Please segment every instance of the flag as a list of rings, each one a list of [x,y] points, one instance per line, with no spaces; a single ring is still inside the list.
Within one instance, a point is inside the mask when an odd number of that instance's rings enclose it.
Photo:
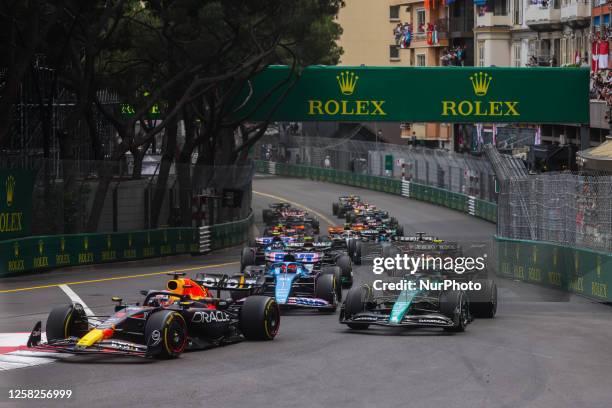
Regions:
[[[599,54],[598,40],[592,42],[592,53],[591,70],[596,72],[598,68]]]
[[[496,141],[497,132],[497,128],[496,124],[493,124],[492,129],[492,142],[493,146],[496,146],[497,142]]]
[[[541,145],[541,126],[538,125],[536,128],[534,145]]]

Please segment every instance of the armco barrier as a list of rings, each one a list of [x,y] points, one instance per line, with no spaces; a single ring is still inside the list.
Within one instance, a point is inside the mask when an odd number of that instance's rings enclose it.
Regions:
[[[341,184],[399,195],[443,206],[470,214],[474,216],[495,223],[497,218],[497,207],[495,203],[488,202],[472,197],[440,188],[391,178],[352,173],[352,172],[308,166],[260,161],[256,161],[256,171],[263,173],[271,173],[273,168],[275,175],[295,177]]]
[[[612,298],[612,254],[583,249],[566,247],[557,244],[535,241],[518,240],[496,237],[497,245],[498,274],[510,278],[557,288],[589,297],[600,301],[611,302]]]
[[[210,227],[211,247],[212,250],[235,246],[245,242],[248,240],[251,226],[254,221],[254,215],[251,213],[248,218],[239,221],[213,225]]]
[[[0,241],[0,277],[28,271],[35,271],[68,266],[79,266],[121,261],[127,261],[172,255],[207,252],[200,250],[200,234],[198,228],[166,228],[161,229],[113,233],[95,233],[28,237],[19,239]],[[237,245],[247,240],[253,217],[252,213],[248,218],[239,221],[209,226],[211,244],[209,249],[218,249]]]

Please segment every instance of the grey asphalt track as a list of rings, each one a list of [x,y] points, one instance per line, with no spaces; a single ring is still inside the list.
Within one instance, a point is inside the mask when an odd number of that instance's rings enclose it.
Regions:
[[[206,351],[186,353],[179,360],[163,361],[88,358],[76,357],[45,365],[0,372],[0,406],[30,406],[155,407],[160,406],[255,407],[567,407],[612,407],[612,308],[552,290],[520,282],[498,280],[500,301],[498,315],[494,320],[476,320],[464,333],[452,335],[436,330],[400,330],[376,328],[367,331],[353,332],[337,323],[337,315],[294,312],[283,316],[279,335],[273,342],[246,342]],[[450,210],[382,193],[297,179],[258,176],[254,183],[255,196],[254,208],[259,220],[263,208],[273,201],[272,195],[298,202],[323,215],[322,229],[327,227],[326,219],[337,221],[331,214],[331,204],[340,194],[355,193],[389,211],[406,227],[406,232],[425,231],[447,239],[469,242],[487,242],[495,231],[494,225]],[[59,271],[0,280],[0,290],[78,282],[70,286],[94,312],[107,313],[112,310],[110,296],[117,295],[136,300],[140,289],[163,287],[167,277],[162,274],[129,279],[133,275],[159,273],[168,270],[203,267],[237,261],[240,249],[234,248],[204,257],[107,266],[83,270]],[[12,293],[0,293],[0,332],[29,331],[36,320],[44,319],[51,306],[69,300],[56,285],[45,288]],[[73,399],[60,402],[38,401],[16,404],[7,400],[8,388],[73,389]],[[356,283],[372,280],[371,268],[365,265],[356,269]],[[235,264],[212,268],[221,271],[237,271]],[[87,281],[118,277],[118,279],[94,282]]]

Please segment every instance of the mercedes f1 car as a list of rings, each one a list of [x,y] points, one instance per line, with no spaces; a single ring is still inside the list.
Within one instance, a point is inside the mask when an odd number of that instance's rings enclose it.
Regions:
[[[391,241],[383,243],[379,246],[380,251],[369,249],[362,243],[355,244],[359,251],[366,250],[372,251],[367,257],[371,257],[382,253],[382,258],[394,258],[398,255],[407,255],[413,257],[432,257],[457,259],[465,256],[465,248],[455,242],[446,241],[433,236],[428,236],[423,232],[418,232],[413,236],[394,236]],[[497,287],[495,281],[488,277],[487,269],[467,271],[460,274],[452,273],[449,277],[456,281],[478,283],[480,289],[469,289],[464,292],[468,298],[471,315],[478,318],[494,318],[497,312]],[[387,272],[392,276],[397,276],[396,270],[391,269]]]
[[[375,296],[370,286],[364,285],[350,289],[341,308],[339,321],[352,329],[362,330],[374,325],[397,327],[439,327],[452,332],[462,332],[473,319],[470,313],[468,297],[462,290],[422,290],[417,286],[413,289],[406,289],[394,294],[385,293]]]
[[[228,282],[237,280],[221,274],[214,284],[206,287],[180,274],[176,274],[167,283],[167,289],[143,291],[144,299],[142,304],[124,304],[120,298],[114,297],[113,301],[117,302],[114,315],[108,316],[87,316],[82,306],[77,303],[58,306],[51,310],[46,323],[47,342],[41,342],[41,322],[37,323],[29,338],[27,346],[34,349],[79,354],[98,354],[149,357],[175,358],[188,349],[199,349],[236,342],[244,339],[255,340],[272,340],[277,334],[280,323],[280,315],[278,305],[274,298],[265,296],[252,296],[238,301],[220,298],[221,290],[253,290],[252,286],[244,282],[232,285]],[[217,296],[211,296],[211,290],[217,290]]]

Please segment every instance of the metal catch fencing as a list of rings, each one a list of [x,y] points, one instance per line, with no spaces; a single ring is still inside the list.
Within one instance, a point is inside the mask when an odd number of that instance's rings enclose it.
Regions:
[[[403,178],[419,183],[440,188],[493,202],[497,201],[495,190],[495,178],[493,169],[486,158],[477,156],[446,151],[446,150],[353,140],[349,137],[340,139],[319,137],[289,136],[286,140],[284,151],[277,150],[278,142],[268,138],[255,147],[255,158],[271,160],[293,164],[299,164],[317,167],[326,167],[329,162],[329,168],[376,176],[383,176],[399,179]]]
[[[187,227],[217,224],[246,219],[250,213],[254,167],[252,163],[230,166],[209,166],[190,164],[181,165],[171,164],[163,181],[160,172],[160,157],[147,156],[137,167],[130,156],[117,162],[77,160],[30,159],[26,162],[0,159],[0,169],[30,170],[34,175],[34,185],[32,191],[32,235],[48,235],[105,232],[124,232],[169,227]],[[100,186],[107,182],[107,187]]]
[[[612,251],[612,176],[608,174],[547,173],[538,175],[529,175],[519,159],[493,151],[486,151],[488,158],[455,153],[442,150],[342,139],[315,137],[289,136],[283,152],[271,137],[264,139],[255,150],[255,157],[281,162],[324,168],[329,164],[329,168],[357,174],[388,177],[394,179],[405,178],[421,185],[462,194],[492,203],[497,202],[498,236],[507,238],[553,242],[568,246],[595,250]],[[409,183],[403,183],[401,194],[412,196]],[[468,203],[467,211],[476,210],[477,205],[474,199],[474,204]],[[389,159],[385,156],[391,156],[392,166],[388,167]]]
[[[507,238],[523,239],[554,242],[573,247],[579,247],[612,252],[612,176],[603,174],[548,173],[540,175],[532,175],[525,179],[511,179],[503,182],[498,204],[498,235]]]

